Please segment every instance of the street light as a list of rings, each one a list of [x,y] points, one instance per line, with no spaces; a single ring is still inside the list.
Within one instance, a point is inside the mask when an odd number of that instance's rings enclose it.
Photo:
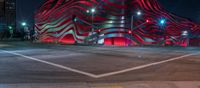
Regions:
[[[27,25],[27,23],[26,22],[22,22],[21,24],[23,27]]]
[[[12,26],[8,26],[9,31],[10,35],[10,39],[11,38],[13,37],[13,27]]]
[[[94,14],[96,11],[96,9],[94,8],[92,8],[91,11],[87,10],[88,11],[86,12],[91,12],[92,16],[92,36],[94,33],[94,29],[93,25],[94,21]]]
[[[91,13],[92,15],[92,36],[94,33],[93,34],[94,31],[93,22],[94,24],[93,20],[95,11],[96,13],[96,8],[98,8],[103,2],[103,0],[101,0],[96,6],[91,9],[86,11],[87,13]]]
[[[165,23],[166,25],[166,19],[160,19],[159,24],[163,26]]]
[[[133,30],[133,23],[134,15],[132,15],[131,20],[131,30]],[[141,11],[137,11],[136,14],[137,16],[141,16],[142,14],[142,12]],[[145,23],[146,23],[146,22],[145,21]]]
[[[93,13],[96,11],[95,8],[92,8],[91,11]]]
[[[14,28],[12,26],[8,26],[8,27],[10,30]]]
[[[92,15],[92,20],[91,24],[92,28],[92,32],[91,35],[95,34],[94,33],[94,29],[93,25],[94,21],[94,13],[96,12],[96,8],[93,8],[89,10],[86,10],[86,13],[88,13]]]
[[[137,13],[137,16],[141,16],[142,14],[141,10],[140,12],[139,10]]]
[[[185,30],[184,32],[183,30],[181,35],[185,38],[186,38],[187,45],[189,45],[189,39],[190,41],[189,32]]]
[[[149,23],[151,21],[147,19],[146,22],[147,23]]]

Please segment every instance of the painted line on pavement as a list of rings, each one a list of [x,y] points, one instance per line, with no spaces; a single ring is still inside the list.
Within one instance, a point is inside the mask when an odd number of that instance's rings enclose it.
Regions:
[[[17,53],[9,51],[3,50],[0,51],[11,54],[22,57],[32,60],[40,62],[46,64],[50,65],[63,69],[73,72],[88,76],[94,78],[101,78],[111,76],[120,74],[125,73],[136,70],[138,70],[153,66],[158,65],[169,62],[173,61],[187,57],[199,54],[200,52],[196,53],[188,54],[182,56],[176,57],[166,60],[156,62],[148,64],[138,66],[122,70],[118,71],[111,72],[103,74],[97,75],[87,72],[82,71],[75,69],[69,67],[54,63],[42,60],[32,57]]]
[[[42,60],[32,57],[17,53],[9,51],[1,50],[3,52],[11,54],[22,57],[32,60],[46,64],[60,68],[73,72],[88,76],[93,78],[97,78],[97,76],[93,74],[86,72],[75,69],[61,65],[54,63]]]
[[[155,62],[149,64],[143,65],[138,66],[126,69],[118,71],[107,73],[98,75],[97,79],[98,78],[99,78],[111,76],[119,74],[126,73],[131,71],[138,70],[153,66],[158,65],[169,62],[173,61],[187,57],[199,54],[200,53],[191,53],[193,54],[188,54],[181,56],[173,58],[166,60]]]

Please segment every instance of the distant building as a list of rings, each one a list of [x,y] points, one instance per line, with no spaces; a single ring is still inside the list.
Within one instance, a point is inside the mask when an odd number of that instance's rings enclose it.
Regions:
[[[15,31],[16,27],[16,0],[0,0],[0,31],[6,30],[10,28],[11,29]]]

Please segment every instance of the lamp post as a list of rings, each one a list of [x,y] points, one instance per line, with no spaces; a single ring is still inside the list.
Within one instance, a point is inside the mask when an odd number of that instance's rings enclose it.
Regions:
[[[91,9],[86,11],[87,13],[91,13],[92,17],[92,24],[91,22],[92,30],[92,35],[93,35],[95,30],[94,27],[94,15],[96,11],[96,8],[100,6],[103,2],[105,0],[101,0],[96,6]]]
[[[91,9],[92,19],[92,36],[94,33],[94,26],[93,28],[94,20],[94,14],[96,10],[97,9],[93,8]]]
[[[135,27],[133,27],[133,20],[135,15],[132,15],[131,20],[131,31],[130,31],[127,33],[131,34],[133,30],[137,29],[142,26],[150,22],[156,22],[154,21],[156,20],[151,21],[148,19],[146,19],[146,21]],[[163,18],[158,21],[156,21],[158,23],[158,27],[159,26],[163,28],[166,24],[167,20],[166,22],[166,19]],[[138,17],[142,15],[142,13],[143,12],[139,11],[137,12],[136,13],[137,18]],[[183,34],[188,34],[186,32]]]
[[[135,15],[132,15],[131,18],[131,32],[133,29],[133,20]],[[141,11],[137,11],[136,14],[137,16],[141,16],[142,14],[142,12]]]
[[[25,31],[24,39],[28,39],[29,41],[30,37],[30,32],[28,26],[27,28],[27,23],[26,22],[22,22],[21,25],[23,28],[24,33]]]
[[[159,19],[158,24],[158,25],[163,33],[165,43],[163,44],[166,45],[166,41],[168,36],[165,30],[166,19],[163,18]]]
[[[12,26],[8,26],[9,31],[10,35],[10,40],[13,36],[13,27]]]
[[[186,29],[184,32],[183,30],[181,35],[185,38],[186,38],[186,41],[188,47],[189,45],[189,39],[190,41],[189,33]]]
[[[146,21],[137,26],[133,28],[132,27],[132,32],[135,28],[136,29],[144,25],[145,24],[150,22],[151,21],[147,20]]]

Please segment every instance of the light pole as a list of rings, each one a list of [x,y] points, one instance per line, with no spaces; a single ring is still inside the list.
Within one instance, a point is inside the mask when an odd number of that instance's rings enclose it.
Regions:
[[[131,17],[131,32],[133,28],[133,14]]]
[[[28,39],[29,41],[30,37],[30,32],[26,22],[22,22],[21,25],[23,28],[24,33],[25,31],[24,39]]]
[[[147,23],[151,22],[155,22],[156,21],[151,21],[148,19],[146,19],[146,21],[135,27],[133,27],[133,21],[134,15],[132,15],[131,20],[131,33],[129,30],[129,34],[131,34],[133,30],[137,29],[142,26],[146,24]],[[166,19],[163,18],[161,19],[156,23],[160,24],[158,25],[163,28],[164,25],[165,27],[166,21],[167,23]],[[143,14],[139,11],[135,14],[137,14],[137,16],[141,16]],[[186,35],[186,32],[185,33]]]
[[[13,27],[12,26],[8,26],[9,31],[10,35],[10,40],[13,36]]]
[[[189,45],[189,40],[190,40],[189,36],[189,32],[186,30],[181,32],[183,33],[181,35],[186,38],[186,41],[188,47]]]
[[[92,36],[94,33],[94,26],[93,28],[94,20],[94,14],[96,10],[97,9],[93,8],[91,9],[92,19]]]
[[[139,25],[133,28],[132,27],[132,31],[144,25],[145,24],[150,22],[151,21],[147,20],[143,23],[142,23]]]
[[[135,15],[132,15],[131,18],[131,31],[133,31],[133,20]],[[136,14],[137,16],[141,16],[142,14],[142,12],[141,11],[137,11]]]
[[[96,11],[96,8],[100,6],[103,2],[105,0],[101,0],[96,6],[91,9],[86,11],[87,13],[91,13],[92,17],[92,24],[91,22],[92,28],[92,36],[94,33],[94,29],[95,31],[94,26],[94,15]],[[98,41],[98,40],[97,39],[97,41]]]
[[[160,22],[158,23],[160,28],[163,33],[164,39],[164,45],[166,45],[167,35],[166,31],[165,30],[166,19],[162,18],[158,21]]]
[[[91,9],[86,11],[88,13],[90,13],[92,18],[91,17],[92,21],[91,24],[92,30],[91,35],[95,34],[94,33],[94,26],[93,28],[94,20],[94,14],[96,11],[96,9],[94,8]]]

